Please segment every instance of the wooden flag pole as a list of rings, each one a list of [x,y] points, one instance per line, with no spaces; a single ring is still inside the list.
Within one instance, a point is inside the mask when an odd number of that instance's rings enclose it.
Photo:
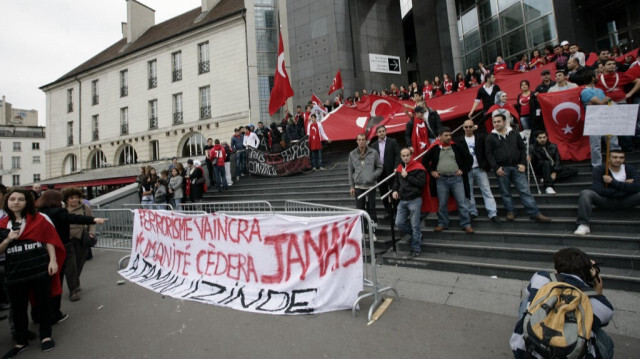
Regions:
[[[605,175],[607,176],[609,175],[610,157],[610,144],[611,136],[613,135],[606,135],[606,151],[605,170]],[[609,186],[607,185],[609,184],[605,183],[605,187]]]

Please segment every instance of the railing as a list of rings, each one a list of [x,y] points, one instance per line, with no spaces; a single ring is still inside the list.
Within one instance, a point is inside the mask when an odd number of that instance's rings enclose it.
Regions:
[[[240,213],[273,213],[274,211],[272,205],[267,201],[237,201],[235,202],[211,202],[189,203],[184,203],[177,206],[178,211],[203,211],[207,213],[224,213],[228,214],[233,213],[237,214]]]
[[[121,205],[125,208],[136,209],[159,209],[172,211],[174,209],[172,205],[167,203],[149,204],[144,204],[139,203],[135,204],[125,204]]]
[[[157,77],[150,77],[149,80],[149,89],[158,87],[157,86]]]
[[[199,62],[198,71],[199,69],[199,74],[206,73],[210,71],[210,63],[207,59],[207,61],[203,61]]]
[[[200,109],[200,118],[203,119],[211,118],[211,106],[209,105],[205,106],[201,106]]]
[[[182,80],[182,70],[180,69],[176,70],[174,70],[172,76],[173,82]]]
[[[94,95],[92,98],[92,105],[96,105],[99,104],[99,97],[98,95]]]
[[[95,226],[95,230],[97,239],[96,247],[108,248],[131,249],[134,218],[133,210],[125,209],[92,209],[92,215],[97,218],[107,218],[108,220],[104,224]]]
[[[174,112],[173,115],[173,124],[182,124],[183,122],[183,112]]]
[[[120,89],[120,95],[121,97],[125,97],[128,96],[128,86],[122,86]]]
[[[156,117],[150,117],[149,120],[149,128],[152,129],[158,128],[158,118]]]

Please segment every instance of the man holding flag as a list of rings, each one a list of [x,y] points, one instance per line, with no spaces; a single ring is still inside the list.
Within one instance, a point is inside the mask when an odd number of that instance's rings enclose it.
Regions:
[[[294,95],[294,91],[291,87],[284,63],[284,47],[281,32],[279,38],[279,45],[277,66],[274,78],[274,85],[271,94],[269,104],[269,114],[272,116],[281,107],[286,103],[286,100]]]

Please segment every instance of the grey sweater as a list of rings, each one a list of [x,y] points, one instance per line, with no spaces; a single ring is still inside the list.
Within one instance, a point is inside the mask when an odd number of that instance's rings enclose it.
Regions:
[[[361,158],[359,149],[357,148],[349,153],[348,168],[349,182],[350,188],[370,188],[377,184],[377,178],[382,174],[383,167],[377,151],[367,146],[363,158]]]

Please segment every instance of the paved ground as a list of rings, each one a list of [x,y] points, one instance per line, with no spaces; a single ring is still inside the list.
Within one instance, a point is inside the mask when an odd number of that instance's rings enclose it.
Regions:
[[[401,296],[400,301],[395,301],[378,322],[368,327],[365,312],[353,319],[349,310],[308,316],[276,316],[248,313],[165,297],[128,282],[124,285],[116,285],[121,278],[116,271],[118,259],[126,253],[117,251],[95,250],[95,259],[87,264],[83,278],[82,300],[73,304],[63,299],[63,309],[71,315],[68,320],[54,327],[54,335],[57,345],[53,352],[41,353],[36,342],[19,358],[287,358],[296,357],[319,358],[405,358],[416,357],[439,358],[510,358],[508,340],[515,321],[515,315],[523,282],[511,280],[393,267],[378,267],[381,283],[396,286]],[[616,358],[636,358],[640,348],[639,293],[605,292],[617,308],[616,319],[609,330],[616,343]],[[8,333],[0,337],[0,351],[8,350],[12,344]]]

